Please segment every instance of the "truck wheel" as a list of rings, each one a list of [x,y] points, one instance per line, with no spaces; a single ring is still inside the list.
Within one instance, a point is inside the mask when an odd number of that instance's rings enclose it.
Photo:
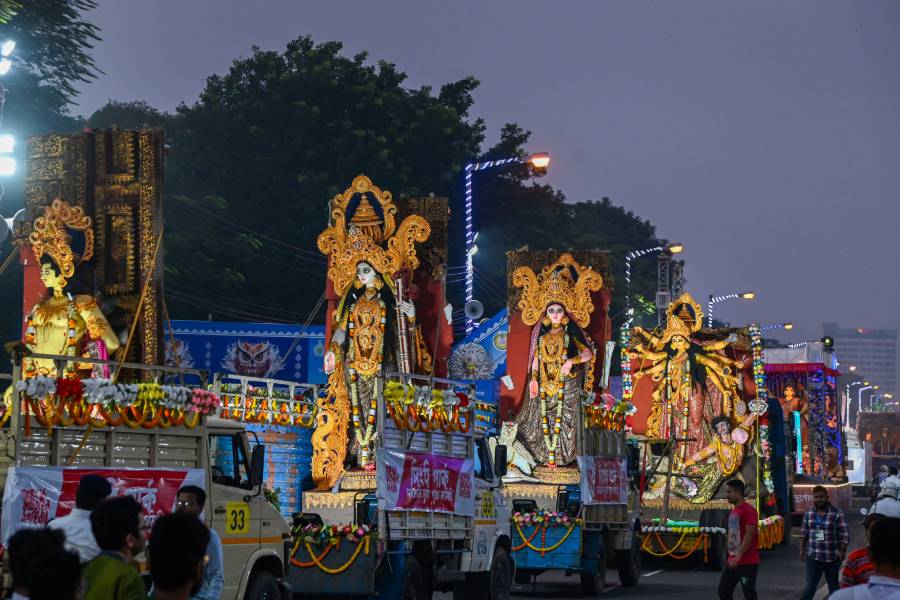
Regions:
[[[246,592],[244,596],[244,600],[281,600],[281,595],[277,580],[272,574],[264,571],[260,571],[252,575]]]
[[[633,532],[632,536],[631,549],[618,551],[615,556],[617,569],[621,584],[625,587],[634,587],[638,585],[640,577],[641,567],[641,538]]]
[[[511,567],[511,560],[505,548],[501,546],[496,546],[493,556],[491,570],[489,576],[489,600],[508,600],[510,596],[513,576],[513,571]]]
[[[423,600],[423,585],[421,569],[417,560],[414,556],[408,556],[406,560],[403,572],[403,600]]]
[[[606,573],[607,569],[605,548],[601,540],[597,560],[597,570],[595,574],[582,573],[580,576],[583,593],[589,596],[599,596],[603,594],[606,586]]]

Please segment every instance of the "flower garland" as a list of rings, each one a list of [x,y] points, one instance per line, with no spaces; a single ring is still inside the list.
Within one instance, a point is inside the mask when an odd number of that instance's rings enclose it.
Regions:
[[[598,395],[592,392],[586,395],[583,402],[585,426],[592,429],[599,429],[615,431],[621,431],[625,428],[626,416],[636,411],[634,405],[624,400],[616,402],[615,397],[607,393]]]
[[[784,530],[784,521],[781,515],[775,515],[759,521],[758,536],[758,544],[760,549],[770,549],[783,542]]]
[[[768,398],[767,381],[765,371],[765,365],[763,357],[763,347],[761,329],[756,323],[749,326],[749,333],[751,341],[753,375],[756,389],[756,399],[750,403],[751,411],[757,415],[762,415],[766,413],[768,409]]]
[[[583,520],[576,518],[572,518],[567,514],[540,510],[528,513],[515,512],[511,517],[511,521],[522,542],[521,544],[512,548],[515,553],[527,548],[544,555],[557,549],[565,542],[575,529],[583,525]],[[555,527],[566,528],[565,532],[556,543],[548,546],[546,539],[548,530]],[[539,531],[541,535],[540,546],[535,546],[533,542]],[[522,527],[533,527],[531,534],[526,535]]]
[[[360,463],[365,467],[371,465],[370,453],[375,437],[375,427],[377,403],[377,394],[373,393],[370,399],[364,428],[361,422],[362,407],[358,395],[358,375],[354,369],[349,368],[352,419],[354,434],[360,448]]]
[[[556,512],[539,510],[530,512],[516,512],[512,514],[511,521],[520,526],[529,526],[534,525],[539,526],[552,527],[557,526],[568,527],[573,524],[582,525],[582,520],[577,518],[573,518],[564,512]]]
[[[347,570],[356,560],[362,551],[368,556],[372,539],[371,530],[368,525],[324,525],[320,526],[311,524],[303,527],[297,527],[292,530],[294,542],[290,557],[290,561],[292,565],[300,568],[317,567],[326,574],[340,574]],[[346,540],[357,545],[356,549],[344,564],[335,568],[331,568],[324,565],[323,560],[336,547],[339,551],[342,540]],[[296,556],[302,544],[304,546],[311,560],[307,562],[300,561]],[[313,546],[324,547],[322,552],[317,556]]]
[[[703,534],[724,534],[728,532],[725,528],[694,525],[670,525],[664,526],[656,524],[642,524],[642,533],[669,533],[690,535]]]
[[[470,395],[462,392],[435,389],[425,386],[406,385],[397,381],[389,381],[385,387],[383,395],[388,414],[398,429],[413,431],[434,431],[439,430],[445,433],[450,433],[455,431],[467,433],[471,426],[471,416]]]
[[[631,372],[631,359],[627,347],[630,340],[630,333],[628,327],[623,327],[621,331],[620,344],[620,357],[623,389],[622,398],[622,402],[630,402],[633,395],[633,380]]]
[[[131,428],[143,428],[179,426],[196,427],[201,415],[210,414],[219,404],[219,397],[210,391],[182,386],[160,385],[156,383],[115,384],[109,379],[95,378],[81,379],[55,378],[40,375],[16,383],[16,390],[24,393],[26,405],[44,427],[51,428],[55,425],[68,426],[72,425],[83,426],[89,423],[96,427],[125,425]]]

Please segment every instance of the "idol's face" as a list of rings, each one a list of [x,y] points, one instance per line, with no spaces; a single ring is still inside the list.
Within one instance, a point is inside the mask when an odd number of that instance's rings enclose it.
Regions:
[[[370,286],[373,284],[376,277],[376,271],[371,265],[365,262],[360,262],[356,268],[357,279],[365,286]]]
[[[671,344],[672,348],[678,351],[682,351],[686,350],[689,346],[689,342],[684,337],[676,335],[672,337]]]
[[[49,289],[54,289],[61,288],[62,278],[58,272],[54,268],[51,263],[46,262],[41,265],[40,278],[45,287]]]
[[[716,427],[716,431],[722,441],[726,443],[731,443],[731,428],[728,423],[722,422],[717,423]]]
[[[563,306],[559,304],[552,304],[547,307],[546,314],[552,325],[559,325],[565,315],[565,310]]]

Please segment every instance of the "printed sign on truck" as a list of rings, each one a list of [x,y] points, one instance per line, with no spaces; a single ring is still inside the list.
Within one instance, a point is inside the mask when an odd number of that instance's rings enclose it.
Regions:
[[[586,505],[621,504],[627,504],[628,483],[627,479],[626,462],[624,457],[605,458],[594,456],[577,456],[581,477],[581,486],[582,502]]]
[[[75,506],[75,496],[81,476],[95,474],[105,478],[111,483],[113,496],[131,495],[142,505],[148,526],[159,516],[173,511],[178,489],[185,485],[205,486],[205,472],[201,469],[167,469],[151,468],[129,469],[99,468],[74,468],[42,466],[38,467],[14,467],[9,470],[2,503],[2,522],[0,526],[0,535],[3,545],[7,543],[10,536],[23,527],[44,527],[50,520],[67,515]]]
[[[473,463],[472,459],[458,459],[433,454],[380,449],[377,453],[377,474],[380,508],[388,510],[423,511],[445,512],[469,516],[474,516]]]

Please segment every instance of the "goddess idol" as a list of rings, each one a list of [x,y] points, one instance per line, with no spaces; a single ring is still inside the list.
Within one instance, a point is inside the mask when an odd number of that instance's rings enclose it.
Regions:
[[[529,369],[527,396],[515,421],[518,427],[517,436],[537,463],[551,468],[568,465],[576,460],[576,435],[577,417],[583,395],[593,388],[593,367],[595,351],[589,337],[583,329],[588,325],[593,308],[590,294],[602,288],[602,276],[590,268],[579,265],[569,253],[563,253],[554,264],[545,267],[538,276],[527,266],[517,268],[512,275],[513,285],[523,289],[518,305],[523,323],[532,328],[528,363]]]
[[[93,233],[91,219],[78,207],[73,207],[59,199],[55,199],[34,222],[29,238],[35,258],[40,266],[40,279],[48,291],[47,296],[38,302],[26,316],[24,342],[31,353],[69,356],[73,359],[66,363],[63,373],[64,378],[93,377],[109,377],[108,367],[87,365],[84,369],[76,358],[82,356],[106,360],[119,346],[119,341],[93,297],[88,295],[74,295],[66,291],[69,281],[75,273],[76,265],[88,260],[93,256]],[[54,360],[26,357],[23,366],[23,378],[27,379],[40,375],[57,376]],[[78,258],[72,248],[72,238],[68,230],[80,232],[84,235],[84,251]]]
[[[431,359],[416,321],[415,307],[408,295],[408,277],[419,264],[414,243],[425,241],[430,234],[429,222],[417,215],[408,216],[397,226],[395,222],[396,207],[389,192],[381,190],[361,174],[344,193],[332,200],[332,224],[318,237],[318,247],[329,259],[328,277],[339,300],[331,318],[331,339],[324,357],[324,370],[329,374],[327,398],[320,402],[317,429],[313,437],[313,476],[320,488],[333,486],[343,469],[347,450],[356,465],[367,470],[374,469],[374,444],[376,437],[377,380],[388,372],[431,372]],[[352,437],[347,444],[348,416],[351,422]]]

